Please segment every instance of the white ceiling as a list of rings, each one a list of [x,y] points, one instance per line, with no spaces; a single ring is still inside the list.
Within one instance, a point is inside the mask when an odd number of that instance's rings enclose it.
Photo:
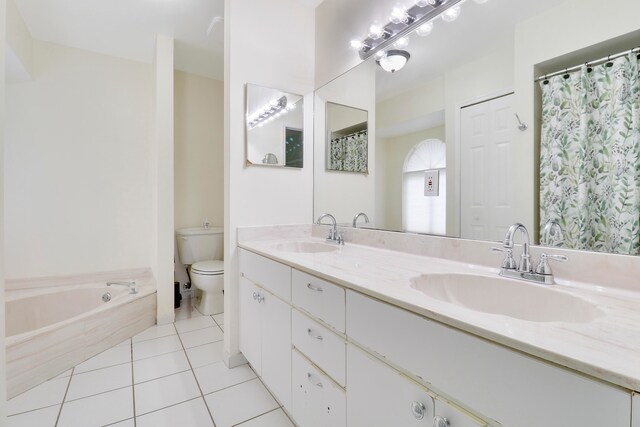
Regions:
[[[40,40],[148,63],[153,62],[156,33],[175,37],[175,68],[182,70],[223,80],[223,23],[217,23],[208,35],[207,30],[215,16],[224,16],[224,0],[14,0],[33,37]]]

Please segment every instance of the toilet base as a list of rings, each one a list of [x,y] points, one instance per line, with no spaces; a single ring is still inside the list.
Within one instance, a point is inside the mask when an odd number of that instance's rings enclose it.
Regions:
[[[201,298],[197,306],[197,310],[204,315],[212,315],[222,313],[224,310],[224,297],[222,291],[216,292],[211,292],[203,291]]]

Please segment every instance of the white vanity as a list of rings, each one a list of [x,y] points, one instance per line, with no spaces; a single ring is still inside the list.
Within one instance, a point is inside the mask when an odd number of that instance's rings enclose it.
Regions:
[[[240,239],[239,260],[240,282],[240,348],[247,360],[300,427],[448,426],[585,427],[589,426],[638,427],[638,409],[632,422],[632,405],[639,406],[634,390],[640,389],[640,341],[624,342],[640,336],[640,300],[620,298],[585,288],[557,285],[559,298],[576,298],[586,305],[577,308],[568,299],[567,315],[559,320],[547,319],[524,320],[505,315],[482,313],[423,294],[410,279],[436,273],[442,276],[473,275],[481,280],[497,276],[497,269],[360,245],[331,246],[309,236],[259,240]],[[514,286],[541,287],[509,280]],[[549,299],[550,313],[554,314],[553,301]],[[569,317],[575,309],[577,318]]]

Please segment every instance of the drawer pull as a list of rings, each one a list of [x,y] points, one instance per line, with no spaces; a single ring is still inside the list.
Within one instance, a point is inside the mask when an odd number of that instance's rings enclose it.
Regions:
[[[418,420],[422,420],[424,417],[426,412],[426,408],[424,404],[420,402],[416,401],[413,401],[411,405],[411,411],[414,417]]]
[[[323,384],[321,382],[317,382],[313,381],[311,373],[307,373],[307,378],[309,382],[318,387],[321,388],[323,387]]]
[[[253,292],[253,299],[256,300],[258,299],[258,294],[257,292]]]
[[[313,329],[309,328],[307,330],[308,335],[317,340],[323,341],[323,337],[320,335],[313,335],[312,330]]]
[[[307,288],[313,291],[318,292],[323,292],[323,289],[319,287],[315,286],[310,283],[307,283]]]

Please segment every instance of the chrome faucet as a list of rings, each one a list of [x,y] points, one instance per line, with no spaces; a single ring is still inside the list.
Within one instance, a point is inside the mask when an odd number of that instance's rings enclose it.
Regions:
[[[126,281],[122,282],[107,282],[106,285],[109,286],[121,286],[128,287],[129,289],[129,294],[136,294],[138,293],[137,286],[135,281]]]
[[[321,225],[324,218],[329,218],[332,222],[332,228],[329,233],[326,239],[327,242],[334,243],[341,245],[344,245],[344,240],[341,234],[337,230],[337,223],[335,218],[332,214],[324,213],[317,219],[316,224]],[[328,224],[323,224],[326,225]]]
[[[366,224],[370,223],[370,221],[368,217],[364,212],[360,212],[354,217],[353,222],[353,228],[357,228],[357,221],[361,216],[364,217],[364,220]]]
[[[493,247],[492,251],[505,253],[505,257],[501,266],[500,276],[519,279],[541,284],[553,285],[555,282],[551,269],[548,263],[549,260],[564,262],[568,260],[568,257],[561,255],[555,255],[541,254],[540,261],[534,271],[531,260],[530,251],[530,241],[529,234],[525,226],[520,223],[515,223],[509,229],[505,237],[502,248]],[[521,232],[523,240],[523,248],[519,263],[513,258],[514,240],[514,235],[518,230]]]

